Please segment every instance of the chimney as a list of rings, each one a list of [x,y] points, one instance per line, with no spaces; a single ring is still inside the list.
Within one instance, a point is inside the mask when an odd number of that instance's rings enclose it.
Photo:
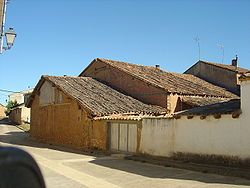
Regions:
[[[237,54],[235,59],[232,59],[232,64],[230,65],[237,67],[237,61],[238,59]]]
[[[160,65],[158,64],[154,66],[156,67],[154,68],[160,69]]]

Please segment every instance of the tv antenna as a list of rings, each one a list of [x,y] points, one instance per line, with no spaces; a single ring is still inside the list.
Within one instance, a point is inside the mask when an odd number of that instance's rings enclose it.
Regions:
[[[220,44],[217,44],[217,47],[218,45],[221,50],[222,52],[222,65],[224,61],[224,45]]]
[[[200,59],[200,39],[197,37],[194,38],[194,39],[197,44],[198,48],[198,49],[199,61]]]

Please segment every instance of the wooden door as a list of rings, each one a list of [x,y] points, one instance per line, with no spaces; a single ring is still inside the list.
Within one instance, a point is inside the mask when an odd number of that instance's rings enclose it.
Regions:
[[[128,124],[120,124],[119,135],[119,150],[122,151],[123,151],[127,152],[128,150]]]

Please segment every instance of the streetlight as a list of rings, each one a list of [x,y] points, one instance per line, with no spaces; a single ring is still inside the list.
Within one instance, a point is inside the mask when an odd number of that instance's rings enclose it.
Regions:
[[[10,29],[6,32],[5,33],[6,40],[7,44],[7,49],[9,49],[13,46],[14,42],[15,39],[17,34],[14,32],[13,28],[8,28]]]
[[[17,35],[13,29],[14,28],[9,28],[9,30],[4,33],[3,36],[5,36],[7,45],[6,47],[2,45],[4,44],[2,42],[1,46],[0,53],[3,53],[4,50],[8,50],[13,46],[14,42],[15,39]]]
[[[16,35],[16,34],[13,29],[14,28],[9,28],[9,30],[8,31],[4,33],[5,19],[6,15],[6,11],[8,0],[0,0],[1,9],[0,14],[0,45],[0,54],[4,53],[3,52],[3,51],[8,50],[13,46]],[[4,36],[6,37],[6,41],[7,45],[5,48],[4,43]]]

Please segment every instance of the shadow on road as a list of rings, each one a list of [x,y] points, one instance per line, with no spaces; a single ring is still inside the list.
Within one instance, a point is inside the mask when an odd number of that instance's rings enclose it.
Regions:
[[[183,180],[189,180],[202,182],[207,183],[221,184],[240,185],[250,185],[250,180],[242,179],[241,179],[237,177],[230,177],[222,176],[214,174],[210,174],[197,172],[174,168],[160,166],[139,162],[127,160],[107,159],[97,158],[97,159],[90,162],[91,163],[109,168],[127,172],[151,178],[159,178],[166,179],[164,178]],[[136,165],[134,164],[137,163]]]
[[[202,173],[184,170],[175,168],[163,167],[158,166],[145,163],[128,160],[122,160],[110,158],[103,158],[104,154],[87,153],[83,151],[79,151],[74,149],[71,149],[60,146],[47,144],[35,141],[30,139],[29,134],[20,130],[21,131],[13,131],[5,132],[4,134],[0,134],[0,142],[7,144],[13,144],[17,146],[27,146],[37,148],[48,148],[54,150],[68,152],[78,154],[82,154],[96,157],[97,158],[89,163],[105,167],[118,170],[151,178],[159,178],[164,179],[166,178],[182,180],[190,180],[202,182],[207,183],[221,184],[240,185],[250,185],[250,180],[241,179],[234,177],[228,177],[211,174]],[[2,126],[12,126],[8,119],[4,119],[0,120],[0,130]]]

